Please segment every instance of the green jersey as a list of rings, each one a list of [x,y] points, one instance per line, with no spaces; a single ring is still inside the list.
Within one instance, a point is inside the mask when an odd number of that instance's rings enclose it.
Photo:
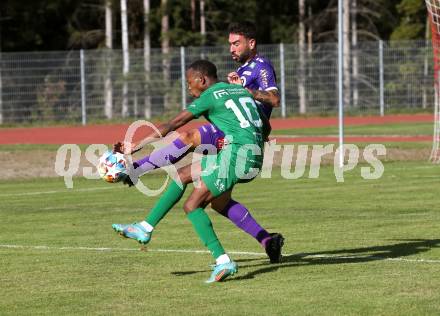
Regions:
[[[245,89],[238,85],[218,82],[207,89],[187,107],[187,111],[191,112],[196,118],[202,115],[210,122],[224,132],[226,138],[230,143],[243,144],[255,144],[261,147],[263,146],[262,134],[263,124],[256,104],[251,94]]]

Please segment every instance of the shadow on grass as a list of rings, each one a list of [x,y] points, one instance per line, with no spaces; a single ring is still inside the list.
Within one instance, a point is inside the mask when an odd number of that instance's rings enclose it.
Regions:
[[[440,247],[440,239],[424,240],[426,239],[419,239],[415,240],[400,240],[401,242],[388,245],[334,250],[295,254],[284,256],[282,262],[274,265],[266,263],[246,267],[253,268],[251,267],[265,266],[244,275],[226,281],[234,281],[238,280],[251,279],[260,274],[275,271],[282,268],[298,266],[311,265],[338,264],[350,264],[363,263],[373,261],[396,259],[405,257],[425,252],[430,250],[436,247]]]
[[[225,281],[234,281],[252,279],[261,274],[275,271],[279,269],[298,266],[333,264],[350,264],[363,263],[373,261],[396,259],[405,257],[425,252],[430,250],[436,247],[440,247],[440,239],[424,240],[426,239],[418,239],[416,240],[401,240],[397,243],[387,245],[324,251],[303,253],[284,256],[282,262],[278,264],[269,264],[266,258],[262,263],[251,265],[240,265],[241,268],[257,269],[240,276],[230,279]],[[192,271],[172,272],[173,275],[181,276],[204,272],[205,274],[208,270],[202,271]],[[263,259],[241,259],[236,262],[260,261]]]
[[[191,271],[181,271],[171,272],[171,274],[178,276],[182,276],[194,274],[199,273],[205,272],[204,273],[213,271],[210,269],[205,269],[207,270]],[[246,259],[241,259],[233,260],[237,263],[248,262],[255,261],[259,261],[263,260],[261,258],[244,258]],[[257,265],[253,265],[251,266],[255,266]],[[267,259],[263,259],[264,260],[266,260]]]

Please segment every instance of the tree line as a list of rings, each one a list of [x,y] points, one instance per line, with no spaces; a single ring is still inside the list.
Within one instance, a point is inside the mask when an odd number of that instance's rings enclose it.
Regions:
[[[337,12],[338,0],[321,1],[315,0],[275,0],[271,1],[255,0],[242,1],[222,0],[57,0],[28,1],[22,0],[2,0],[0,4],[0,52],[97,49],[102,56],[97,74],[96,91],[89,89],[88,93],[102,94],[104,117],[111,119],[114,113],[119,112],[122,118],[132,114],[133,103],[142,104],[144,117],[150,118],[157,102],[166,110],[175,109],[174,91],[171,78],[172,53],[170,48],[178,46],[201,46],[226,45],[228,25],[232,22],[243,20],[254,22],[257,26],[259,44],[294,43],[298,53],[294,87],[286,88],[298,98],[298,112],[303,115],[309,111],[311,92],[305,85],[311,77],[310,68],[315,44],[337,41]],[[430,36],[424,0],[342,0],[345,9],[344,20],[344,104],[348,107],[358,108],[361,96],[359,87],[362,83],[359,61],[362,52],[357,43],[363,41],[420,39]],[[51,111],[56,108],[48,91],[64,94],[64,81],[47,74],[41,89],[32,92],[42,105],[30,107]],[[141,77],[136,79],[136,87],[129,83],[134,65],[130,61],[130,49],[143,48],[143,61]],[[160,73],[155,73],[155,79],[159,77],[162,83],[159,87],[154,87],[152,77],[154,72],[151,51],[152,47],[161,47],[161,62]],[[122,49],[122,63],[116,72],[113,68],[115,59],[112,49]],[[15,85],[13,77],[4,75],[4,90]],[[132,89],[139,91],[134,101],[130,99]],[[152,100],[152,95],[160,95],[160,101]],[[115,98],[120,88],[121,93],[120,100]],[[427,56],[423,56],[427,65]],[[0,123],[2,113],[0,107]]]
[[[254,21],[258,26],[258,43],[298,43],[304,35],[304,42],[311,43],[337,41],[337,8],[338,0],[321,1],[315,0],[275,0],[271,1],[257,0],[239,1],[225,0],[61,0],[30,1],[26,0],[2,0],[0,4],[0,48],[2,52],[86,49],[93,49],[107,47],[122,48],[121,6],[126,6],[128,44],[130,48],[142,48],[145,44],[145,32],[148,34],[151,47],[215,45],[226,43],[225,31],[230,22],[241,20]],[[344,0],[349,13],[349,28],[356,31],[357,41],[382,39],[387,40],[420,39],[426,37],[426,8],[423,0]],[[106,22],[107,32],[112,31],[111,42],[106,37]]]

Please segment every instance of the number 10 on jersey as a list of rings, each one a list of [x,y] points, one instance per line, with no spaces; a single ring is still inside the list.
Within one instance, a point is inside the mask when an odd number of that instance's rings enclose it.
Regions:
[[[252,98],[248,97],[242,97],[238,99],[238,100],[244,111],[244,115],[238,106],[232,99],[228,99],[225,103],[226,108],[231,109],[239,121],[241,128],[248,128],[251,124],[257,128],[262,127],[262,121],[259,116],[257,106],[255,102]]]

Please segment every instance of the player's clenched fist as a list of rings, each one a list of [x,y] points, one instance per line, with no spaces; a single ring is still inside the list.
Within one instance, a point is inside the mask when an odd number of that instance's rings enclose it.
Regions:
[[[235,84],[242,85],[242,82],[237,72],[232,72],[227,75],[228,82],[231,84]]]

